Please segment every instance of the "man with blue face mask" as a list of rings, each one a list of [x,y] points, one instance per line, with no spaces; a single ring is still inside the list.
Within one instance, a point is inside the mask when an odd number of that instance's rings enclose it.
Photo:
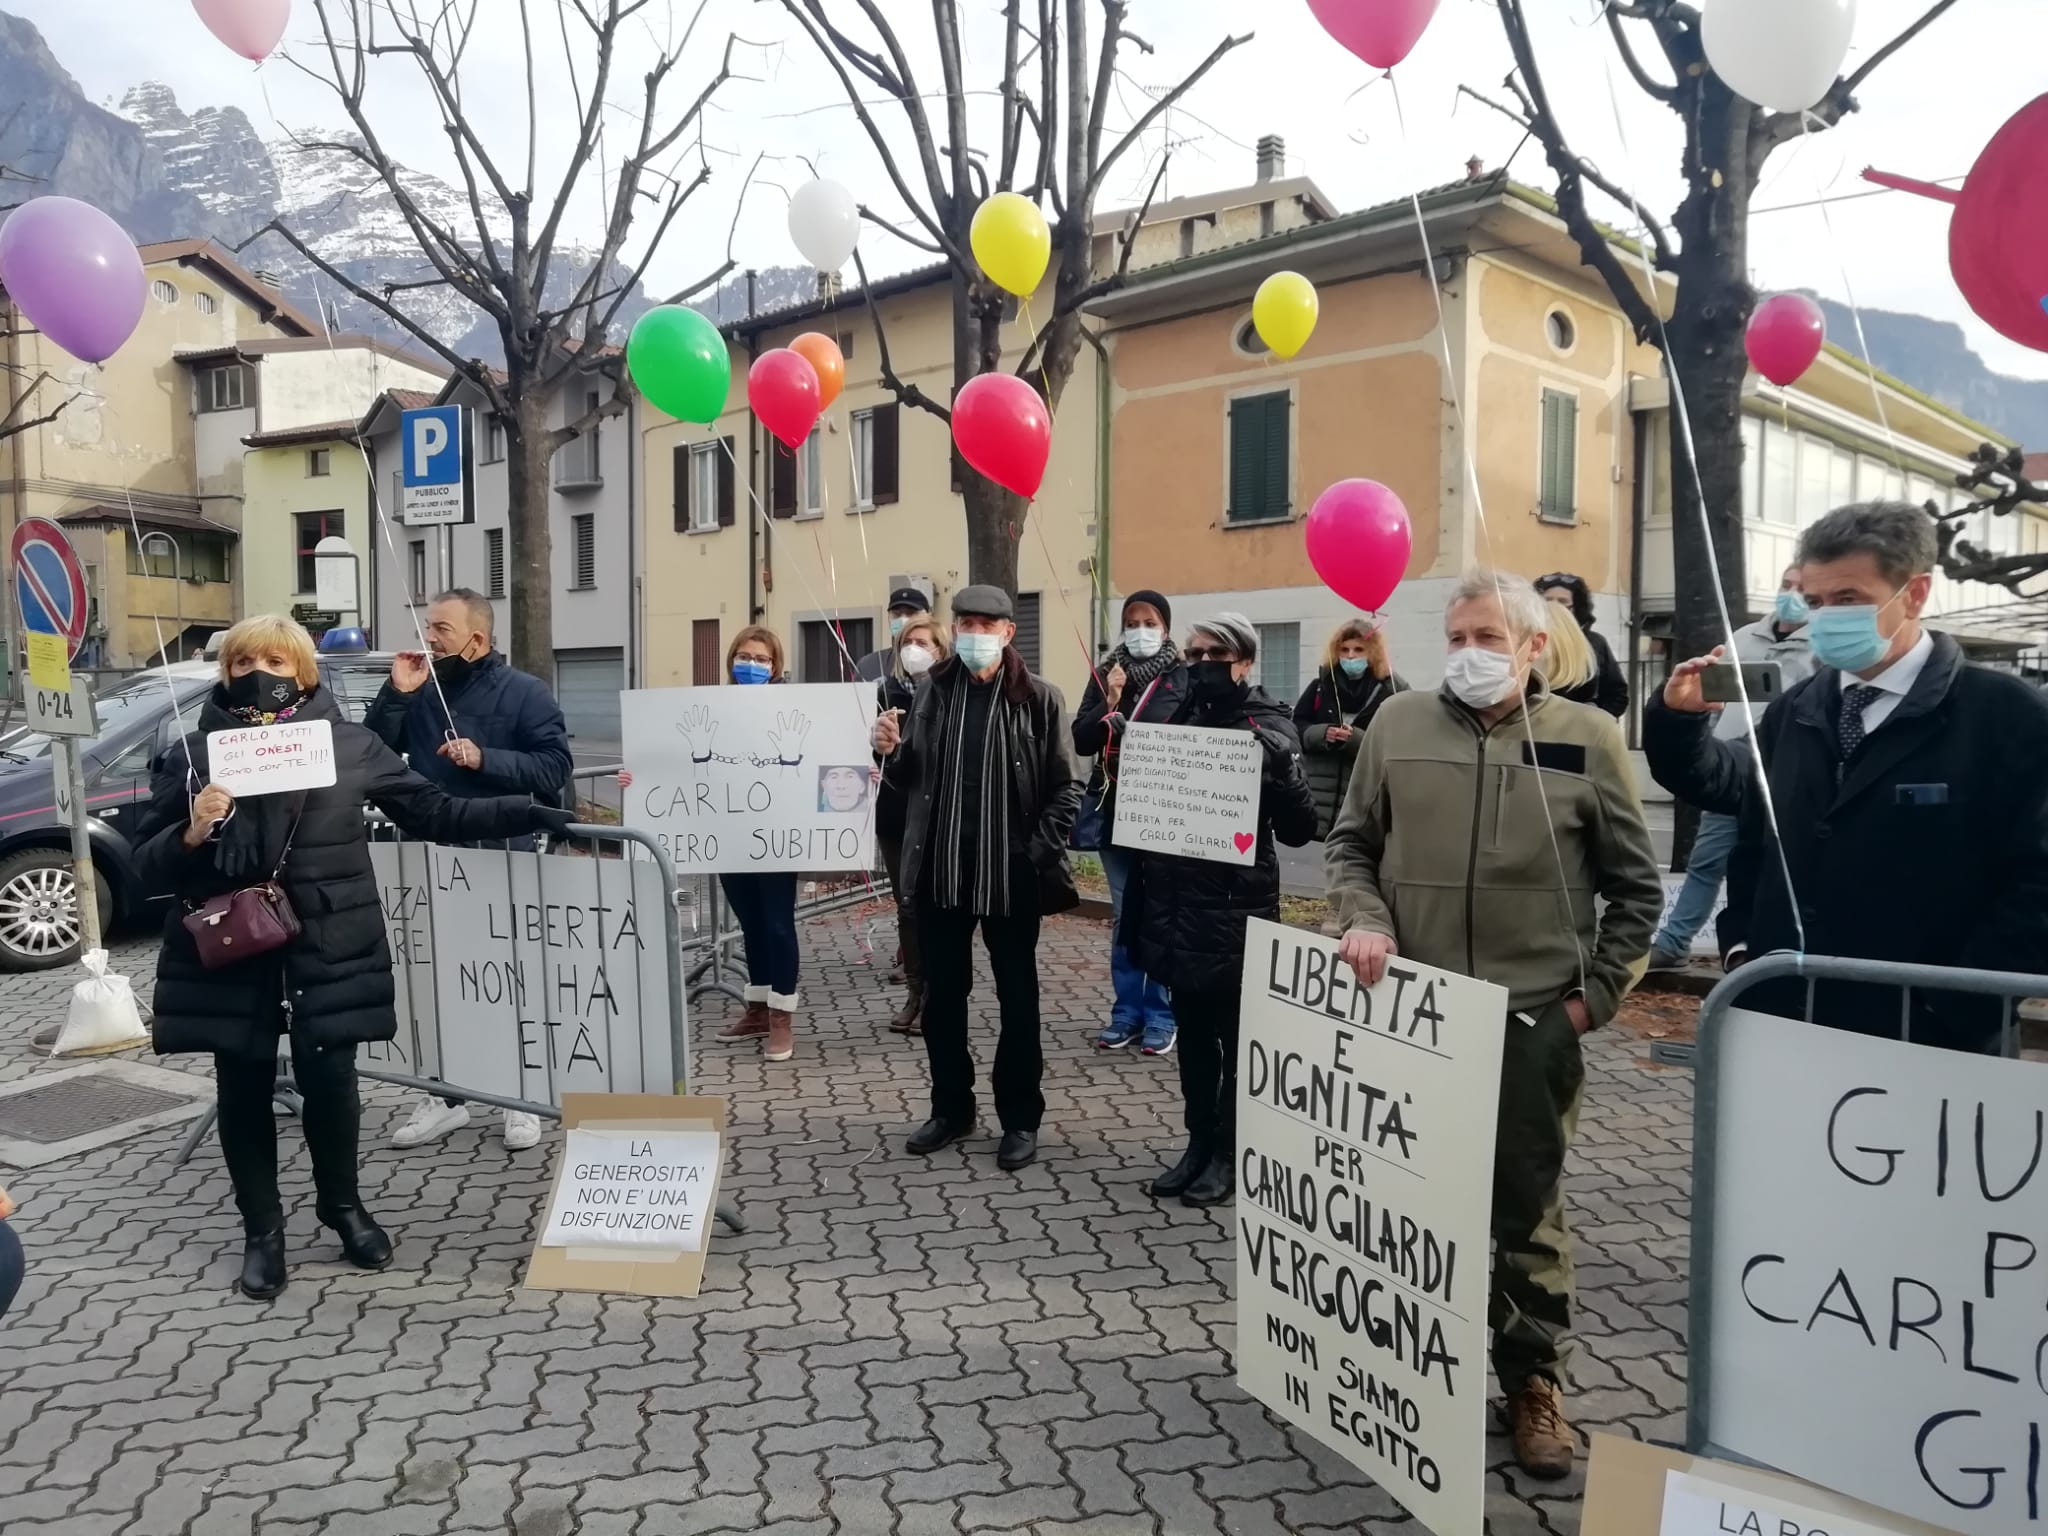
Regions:
[[[909,624],[930,618],[928,599],[920,589],[912,586],[904,586],[890,591],[886,613],[887,630],[882,645],[860,657],[856,664],[856,677],[869,683],[879,682],[888,671],[894,655],[893,642]]]
[[[1685,881],[1652,942],[1651,970],[1679,969],[1687,964],[1696,936],[1712,913],[1738,833],[1736,816],[1710,810],[1703,813],[1687,862]],[[1775,664],[1783,691],[1811,674],[1815,665],[1806,629],[1809,611],[1801,590],[1800,568],[1794,564],[1783,571],[1771,614],[1734,631],[1734,660],[1740,664]],[[1713,728],[1717,740],[1743,742],[1763,709],[1760,704],[1750,708],[1732,707],[1722,710]],[[1654,699],[1647,708],[1653,713],[1662,706]]]
[[[1666,691],[1667,724],[1690,725],[1690,737],[1647,744],[1660,780],[1685,781],[1703,802],[1740,810],[1740,826],[1719,933],[1727,965],[1773,951],[2034,973],[2048,969],[2048,709],[2039,691],[2016,677],[1967,664],[1959,643],[1922,625],[1938,551],[1934,524],[1923,509],[1895,501],[1838,507],[1803,532],[1797,553],[1816,671],[1770,706],[1756,731],[1782,845],[1780,861],[1747,745],[1714,740],[1695,676],[1707,657],[1681,666]],[[1806,982],[1765,984],[1744,995],[1743,1006],[1865,1034],[1900,1035],[1900,997],[1887,986],[1816,983],[1808,1013]],[[1999,1050],[2004,1006],[1997,999],[1915,989],[1908,1035],[1916,1043],[1973,1051]]]

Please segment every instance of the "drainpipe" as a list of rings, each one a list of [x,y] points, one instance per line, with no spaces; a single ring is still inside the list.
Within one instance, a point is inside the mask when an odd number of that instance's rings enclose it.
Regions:
[[[638,674],[643,616],[643,597],[639,588],[639,542],[644,537],[645,517],[635,515],[637,468],[642,447],[639,432],[637,399],[629,394],[626,413],[628,451],[626,457],[628,537],[627,545],[628,611],[625,678],[628,689],[639,686]]]
[[[6,594],[12,594],[15,583],[12,556],[12,534],[26,518],[26,472],[24,460],[30,433],[17,431],[8,442],[8,455],[12,484],[12,516],[5,530],[6,538],[0,545],[0,582],[4,582]],[[14,633],[14,602],[10,595],[0,597],[0,683],[4,683],[4,711],[0,711],[0,719],[10,715],[16,698],[16,637]],[[23,377],[19,331],[21,315],[11,301],[0,303],[0,325],[6,331],[6,366],[11,381],[5,396],[10,415],[20,399],[20,382]]]
[[[1628,677],[1633,705],[1628,724],[1629,747],[1640,748],[1643,680],[1641,669],[1641,654],[1644,623],[1642,590],[1644,557],[1643,546],[1647,499],[1655,476],[1647,470],[1650,441],[1650,418],[1648,412],[1632,412],[1633,448],[1635,482],[1631,499],[1630,598],[1628,640]]]
[[[765,612],[765,606],[761,600],[760,511],[756,489],[759,483],[759,434],[750,411],[745,417],[748,442],[747,478],[744,502],[748,510],[748,589],[747,624],[759,623]],[[746,318],[751,321],[756,309],[758,272],[750,268],[745,271]],[[758,334],[748,332],[748,348],[750,364],[758,344]],[[736,504],[741,500],[736,493]]]
[[[1091,667],[1109,633],[1111,576],[1110,555],[1111,501],[1111,416],[1112,390],[1110,357],[1101,339],[1085,325],[1080,332],[1098,358],[1096,400],[1097,504],[1095,566],[1091,610]]]

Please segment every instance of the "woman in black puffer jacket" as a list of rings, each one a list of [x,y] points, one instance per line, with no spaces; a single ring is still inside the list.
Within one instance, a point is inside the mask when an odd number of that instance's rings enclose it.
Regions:
[[[1280,886],[1275,840],[1296,847],[1314,840],[1317,820],[1294,727],[1285,706],[1246,682],[1256,659],[1257,631],[1243,615],[1221,612],[1195,627],[1183,653],[1189,665],[1190,695],[1171,724],[1253,732],[1264,749],[1255,856],[1249,867],[1190,857],[1141,852],[1118,932],[1147,975],[1168,986],[1175,1015],[1188,1147],[1177,1163],[1150,1185],[1155,1197],[1179,1195],[1185,1205],[1208,1206],[1230,1198],[1234,1187],[1234,1117],[1241,972],[1248,918],[1278,919]]]
[[[1367,729],[1382,703],[1408,686],[1392,669],[1382,628],[1359,618],[1342,623],[1332,634],[1326,646],[1321,667],[1295,706],[1293,720],[1301,737],[1308,779],[1317,806],[1318,838],[1327,838],[1340,806]]]
[[[137,868],[146,889],[176,897],[167,916],[154,996],[153,1039],[159,1054],[205,1052],[215,1057],[221,1143],[247,1236],[240,1288],[260,1300],[285,1286],[284,1229],[271,1101],[279,1037],[288,1034],[322,1223],[338,1233],[345,1255],[358,1267],[381,1270],[392,1258],[391,1242],[359,1202],[357,1184],[359,1109],[354,1060],[357,1045],[395,1039],[394,984],[379,893],[371,866],[362,809],[373,802],[412,837],[454,843],[566,830],[573,817],[523,796],[456,800],[413,772],[366,727],[347,721],[320,681],[311,637],[288,617],[246,618],[227,632],[220,651],[221,680],[200,710],[195,731],[157,758],[151,802],[137,827]],[[334,786],[236,799],[208,775],[208,733],[282,721],[329,721],[337,770]],[[302,931],[281,948],[215,969],[204,969],[183,917],[209,898],[270,880],[274,875],[284,888]]]

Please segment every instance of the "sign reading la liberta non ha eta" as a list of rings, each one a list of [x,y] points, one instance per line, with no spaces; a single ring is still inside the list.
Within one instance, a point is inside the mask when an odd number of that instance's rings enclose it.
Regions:
[[[632,691],[623,696],[622,756],[633,780],[624,797],[625,825],[657,838],[679,873],[869,870],[875,857],[871,738],[877,704],[873,687],[861,684],[699,687]]]
[[[1239,1052],[1237,1370],[1244,1389],[1368,1473],[1437,1536],[1480,1536],[1483,1518],[1488,1271],[1494,1135],[1506,993],[1495,986],[1395,958],[1377,987],[1360,986],[1330,940],[1256,919],[1247,934]]]

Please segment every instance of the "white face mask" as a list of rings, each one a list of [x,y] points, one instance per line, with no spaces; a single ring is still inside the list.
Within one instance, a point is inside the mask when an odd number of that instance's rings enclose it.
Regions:
[[[920,676],[929,671],[935,663],[936,657],[932,651],[921,645],[913,643],[903,647],[900,654],[903,669],[912,676]]]
[[[1134,626],[1125,630],[1123,636],[1123,647],[1134,659],[1147,659],[1158,653],[1163,643],[1163,631],[1146,627]]]
[[[1473,709],[1484,709],[1499,704],[1514,691],[1517,681],[1515,659],[1512,655],[1475,646],[1465,646],[1450,652],[1446,660],[1444,682],[1458,700]]]

